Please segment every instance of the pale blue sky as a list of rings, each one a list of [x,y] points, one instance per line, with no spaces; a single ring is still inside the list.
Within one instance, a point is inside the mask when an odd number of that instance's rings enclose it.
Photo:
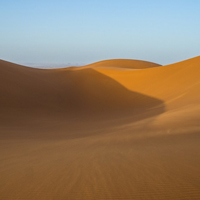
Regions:
[[[48,64],[52,65],[67,64],[71,65],[78,64],[86,64],[105,59],[124,58],[146,60],[163,64],[168,64],[196,56],[200,55],[200,0],[170,0],[166,1],[156,0],[95,0],[19,0],[0,0],[0,59],[6,60],[23,64],[42,65]]]

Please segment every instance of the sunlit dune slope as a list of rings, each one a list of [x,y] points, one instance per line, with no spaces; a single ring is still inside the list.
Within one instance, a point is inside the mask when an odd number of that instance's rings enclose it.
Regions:
[[[127,89],[119,82],[114,79],[102,74],[95,70],[96,63],[92,68],[83,68],[80,70],[46,70],[29,68],[3,61],[0,61],[0,87],[1,97],[0,102],[1,110],[4,115],[8,115],[20,112],[22,114],[28,115],[35,113],[49,114],[80,115],[84,115],[88,114],[93,115],[99,114],[110,115],[120,113],[120,117],[124,113],[134,114],[135,111],[139,112],[159,105],[163,108],[163,102],[158,99],[142,94],[139,92],[130,91]],[[128,60],[125,66],[129,65],[130,61]],[[137,63],[144,63],[142,62],[136,61],[136,65],[138,68]],[[148,62],[144,62],[147,68]],[[113,64],[118,62],[116,61],[112,61]],[[124,64],[120,60],[120,65]],[[150,67],[153,63],[149,63]]]
[[[173,64],[149,69],[133,71],[128,71],[118,72],[114,70],[108,69],[95,69],[100,72],[114,79],[122,84],[123,86],[132,91],[139,91],[142,93],[156,97],[164,101],[169,104],[178,102],[179,107],[181,102],[186,103],[198,103],[200,96],[199,90],[200,90],[199,84],[200,84],[199,78],[200,70],[200,55],[199,57],[193,58],[188,60]]]
[[[200,70],[200,56],[190,59],[177,63],[160,67],[134,71],[123,71],[119,72],[115,70],[102,68],[95,69],[98,71],[114,79],[119,82],[130,91],[135,91],[156,98],[161,99],[165,103],[167,113],[171,112],[168,118],[170,118],[173,123],[178,120],[179,120],[182,124],[185,120],[186,124],[190,122],[196,124],[200,117],[199,115],[200,105],[200,82],[199,78]]]

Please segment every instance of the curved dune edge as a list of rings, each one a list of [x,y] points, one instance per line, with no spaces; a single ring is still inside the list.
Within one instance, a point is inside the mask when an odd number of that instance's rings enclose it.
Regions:
[[[79,68],[69,68],[58,70],[48,70],[28,68],[0,60],[0,175],[1,179],[0,186],[0,199],[11,200],[15,199],[42,200],[63,200],[67,199],[74,200],[80,199],[85,200],[123,199],[146,200],[169,200],[184,199],[193,200],[200,199],[200,180],[198,174],[200,174],[200,123],[200,83],[199,78],[200,66],[200,56],[189,60],[170,65],[145,68],[140,67],[141,70],[130,69],[114,65],[102,66],[102,63]]]
[[[124,110],[145,106],[149,101],[144,102],[142,106],[140,104],[143,100],[135,98],[131,93],[145,95],[153,99],[158,99],[161,103],[156,106],[151,105],[155,108],[165,108],[169,112],[174,109],[181,108],[185,106],[187,107],[189,103],[194,106],[199,103],[199,83],[198,78],[200,57],[190,59],[170,65],[164,66],[160,66],[154,63],[143,61],[133,60],[117,59],[102,61],[74,69],[69,67],[67,70],[46,70],[29,68],[0,60],[1,91],[2,95],[0,102],[2,106],[1,110],[12,109],[18,113],[31,107],[31,110],[55,110],[57,113],[62,111],[66,113],[80,112],[87,113],[87,111],[98,113],[103,110],[110,112],[119,111],[119,113]],[[144,69],[135,71],[126,70],[120,71],[116,69]]]
[[[147,101],[145,96],[145,102],[141,98],[142,94],[131,92],[125,88],[118,82],[100,73],[95,70],[96,63],[90,67],[84,67],[77,71],[70,68],[66,71],[54,70],[47,70],[28,68],[4,61],[0,61],[1,66],[0,70],[1,76],[1,85],[2,97],[0,101],[0,104],[5,111],[8,109],[18,110],[18,112],[29,110],[33,111],[38,109],[43,110],[45,109],[50,111],[56,109],[60,112],[61,110],[66,113],[76,112],[80,113],[89,111],[94,112],[111,110],[109,112],[114,112],[118,110],[121,112],[124,110],[141,109],[151,104],[151,100]],[[141,61],[125,60],[122,62],[129,63],[125,67],[131,64],[132,68],[136,67],[142,63],[144,63],[144,67],[151,66],[152,68],[152,63]],[[103,61],[103,63],[118,63],[116,59],[111,61]],[[160,101],[155,99],[159,104]],[[122,61],[120,59],[120,67]],[[153,97],[149,97],[149,99],[153,99]],[[151,106],[155,106],[153,102]]]
[[[199,77],[200,71],[200,56],[180,62],[169,65],[159,67],[136,71],[123,72],[119,72],[109,69],[96,69],[97,71],[110,77],[121,83],[124,87],[131,91],[141,92],[142,94],[149,95],[164,101],[166,108],[167,113],[173,112],[173,110],[180,110],[181,114],[185,108],[189,120],[191,117],[191,115],[196,115],[191,118],[196,118],[197,121],[199,118],[198,112],[192,112],[188,115],[189,109],[194,110],[194,108],[199,109],[200,95]],[[182,121],[184,117],[187,125],[188,123],[187,116],[181,116],[180,124]],[[175,121],[179,121],[176,116]],[[174,120],[168,120],[172,122]],[[171,115],[168,116],[172,117]]]
[[[84,116],[91,116],[95,118],[99,116],[109,116],[109,118],[125,118],[125,115],[134,117],[134,113],[143,113],[157,110],[161,115],[156,118],[158,125],[161,119],[169,123],[174,123],[173,120],[164,119],[165,117],[173,119],[172,112],[176,117],[179,111],[181,116],[182,110],[186,109],[188,114],[191,106],[191,110],[198,109],[199,96],[199,80],[198,80],[200,56],[170,65],[162,66],[150,62],[134,60],[117,59],[102,61],[81,67],[77,68],[68,68],[61,70],[35,69],[0,60],[1,90],[1,96],[0,103],[2,112],[2,116],[10,116],[9,112],[16,115],[20,113],[21,117],[25,113],[37,115],[41,113],[43,117],[47,115],[71,116],[74,120],[78,116],[84,119]],[[190,112],[189,117],[195,118],[199,119],[197,112]],[[180,119],[184,119],[188,125],[187,117],[180,116]],[[127,70],[125,69],[141,69],[143,70]],[[118,69],[124,69],[119,71]],[[152,103],[153,101],[158,103]],[[179,123],[177,119],[175,121]]]

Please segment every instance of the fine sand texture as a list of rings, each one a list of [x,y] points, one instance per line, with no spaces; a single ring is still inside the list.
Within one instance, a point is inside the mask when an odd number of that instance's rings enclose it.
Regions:
[[[81,67],[71,67],[59,69],[35,69],[0,60],[0,200],[127,200],[200,200],[200,60],[200,56],[170,65],[163,66],[153,63],[144,61],[119,59],[102,61]]]

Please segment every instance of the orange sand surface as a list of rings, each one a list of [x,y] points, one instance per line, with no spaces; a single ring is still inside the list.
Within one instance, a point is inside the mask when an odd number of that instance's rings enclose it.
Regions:
[[[72,67],[60,69],[35,69],[0,60],[0,200],[108,200],[189,200],[200,200],[200,62],[200,56],[179,63],[163,66],[154,63],[136,60],[128,60],[122,59],[101,61],[81,67]]]

